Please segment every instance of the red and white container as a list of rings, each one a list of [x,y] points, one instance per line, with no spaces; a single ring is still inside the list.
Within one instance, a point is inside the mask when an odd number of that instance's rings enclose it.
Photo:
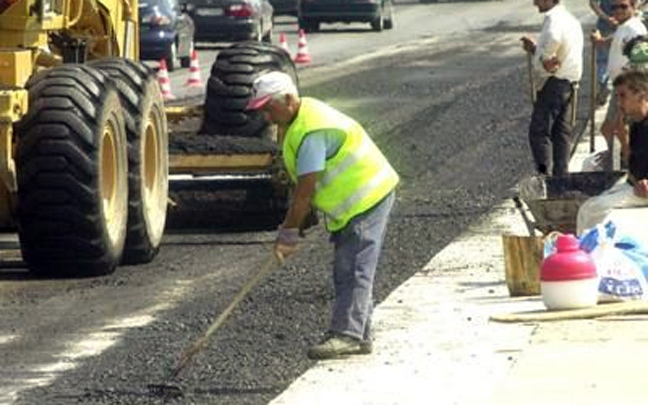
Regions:
[[[584,251],[580,249],[578,239],[570,233],[557,238],[556,247],[557,251],[543,260],[540,276],[541,292],[544,304],[549,310],[573,309],[596,306],[598,297],[598,279],[595,265],[591,257]]]

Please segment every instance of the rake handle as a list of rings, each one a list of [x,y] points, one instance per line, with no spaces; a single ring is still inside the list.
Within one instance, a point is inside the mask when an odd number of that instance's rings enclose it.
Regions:
[[[210,337],[222,324],[230,314],[267,273],[272,269],[277,260],[272,254],[265,264],[261,268],[258,272],[243,285],[232,301],[227,307],[210,326],[206,332],[197,340],[186,349],[183,352],[177,365],[172,374],[172,378],[176,378],[186,366],[207,344]]]

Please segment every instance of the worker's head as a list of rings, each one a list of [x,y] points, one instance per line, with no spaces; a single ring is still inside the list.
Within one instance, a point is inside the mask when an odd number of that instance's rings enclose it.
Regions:
[[[542,13],[549,11],[552,8],[559,3],[559,0],[533,0],[533,4],[537,7],[539,12]]]
[[[291,122],[294,118],[299,109],[300,102],[298,92],[292,79],[289,75],[276,71],[263,74],[254,81],[252,88],[252,97],[249,101],[246,108],[249,110],[256,110],[262,113],[265,119],[269,122],[281,125],[285,125]]]
[[[624,115],[634,121],[640,121],[648,117],[648,72],[633,70],[628,70],[621,73],[613,82],[619,106]]]
[[[612,0],[611,9],[612,9],[613,17],[618,21],[616,22],[622,23],[633,17],[636,13],[636,0]]]

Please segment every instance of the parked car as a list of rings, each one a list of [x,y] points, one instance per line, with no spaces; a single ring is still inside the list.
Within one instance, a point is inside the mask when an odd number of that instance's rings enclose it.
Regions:
[[[268,42],[272,42],[274,9],[268,0],[190,0],[187,8],[196,25],[196,41],[239,41],[252,40]]]
[[[299,0],[269,0],[274,9],[274,16],[284,15],[293,16],[297,17],[298,15],[299,4]]]
[[[191,54],[194,48],[194,34],[195,30],[194,23],[189,15],[182,10],[177,0],[141,0],[139,4],[140,34],[140,50],[139,54],[141,60],[166,60],[167,70],[172,71],[178,67],[178,60],[182,67],[190,67]]]
[[[393,19],[393,4],[392,0],[299,0],[299,26],[307,32],[313,32],[318,31],[322,22],[326,23],[341,22],[349,23],[356,22],[369,22],[374,31],[381,31],[384,29],[392,29],[394,24]]]

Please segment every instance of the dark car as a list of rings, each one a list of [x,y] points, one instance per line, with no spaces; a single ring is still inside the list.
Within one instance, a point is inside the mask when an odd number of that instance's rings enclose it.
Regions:
[[[191,54],[194,48],[194,23],[189,15],[182,11],[177,0],[142,0],[139,4],[140,36],[140,60],[165,60],[169,71],[177,69],[179,60],[182,67],[190,66]]]
[[[273,24],[273,8],[268,0],[189,0],[190,2],[187,7],[196,25],[196,40],[216,42],[221,41],[239,41],[252,40],[268,42],[272,42]]]
[[[359,22],[363,22],[370,23],[373,31],[380,31],[393,28],[393,4],[392,0],[300,0],[299,11],[299,27],[308,32],[313,32],[318,31],[320,27],[320,23],[327,23],[342,22],[346,23]]]
[[[269,0],[274,9],[274,15],[277,16],[283,15],[294,16],[298,16],[299,0]]]

